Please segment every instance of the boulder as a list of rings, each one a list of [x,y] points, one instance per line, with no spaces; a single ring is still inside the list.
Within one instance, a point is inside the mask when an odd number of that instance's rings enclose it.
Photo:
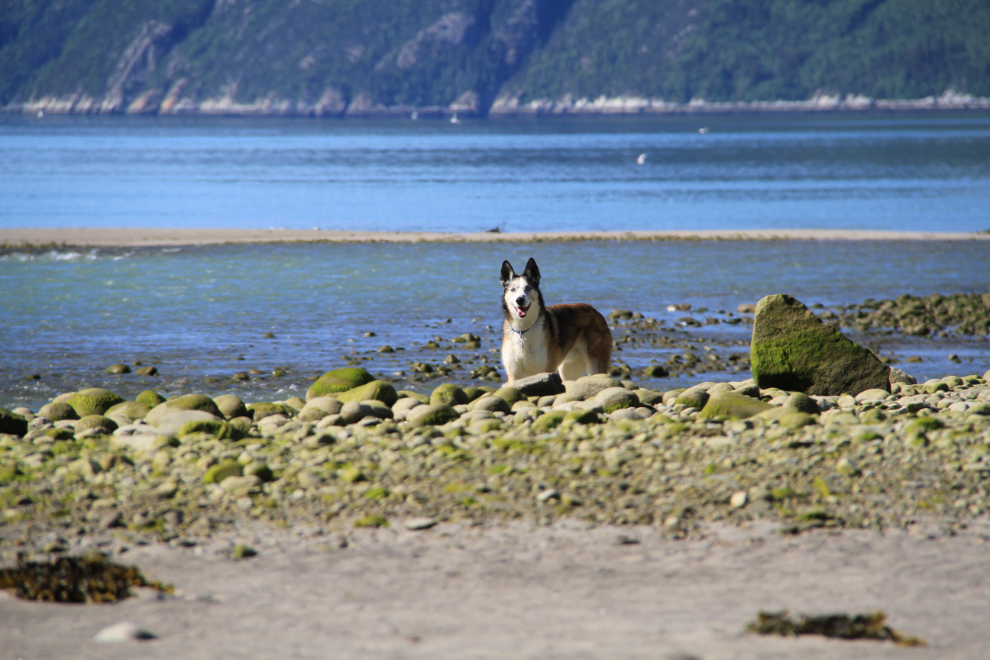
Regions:
[[[331,414],[336,414],[340,412],[343,404],[337,399],[333,397],[325,396],[327,397],[316,397],[307,402],[300,412],[298,417],[300,421],[318,421]]]
[[[222,413],[211,398],[202,394],[189,394],[176,397],[154,407],[145,418],[146,423],[156,427],[164,417],[172,413],[182,411],[197,411],[207,413],[216,418],[222,417]]]
[[[678,395],[673,403],[702,410],[710,398],[704,386],[697,386],[686,389]]]
[[[824,323],[799,301],[785,294],[777,294],[761,298],[756,309],[750,354],[752,370],[756,384],[762,389],[776,387],[783,390],[803,392],[810,395],[833,396],[845,393],[855,394],[873,388],[890,390],[890,367],[884,364],[869,350],[852,342],[838,330]]]
[[[121,416],[131,421],[143,419],[147,416],[150,411],[150,407],[144,404],[133,401],[124,401],[108,409],[105,414],[108,416]]]
[[[491,395],[486,395],[472,402],[469,406],[469,410],[474,411],[500,412],[507,413],[511,411],[511,406],[502,398]]]
[[[494,391],[493,396],[504,400],[510,407],[518,401],[526,400],[528,397],[516,388],[511,386],[506,386]]]
[[[306,396],[307,401],[315,398],[348,391],[375,380],[374,376],[362,368],[341,368],[327,372],[317,379],[309,389]]]
[[[192,410],[177,410],[175,411],[168,411],[158,419],[154,425],[158,434],[171,435],[177,435],[180,430],[189,422],[196,421],[219,421],[218,417],[214,416],[207,412]],[[149,423],[147,417],[144,422]]]
[[[76,434],[95,429],[104,434],[108,435],[118,428],[118,424],[111,419],[102,415],[93,414],[82,417],[77,423],[75,427]]]
[[[267,417],[275,415],[282,415],[288,418],[292,416],[292,412],[288,407],[281,404],[269,402],[260,402],[246,406],[248,412],[254,421],[258,422]]]
[[[339,393],[336,398],[343,403],[351,401],[362,401],[371,399],[381,401],[387,406],[391,407],[398,399],[397,393],[393,386],[389,382],[382,380],[373,380],[365,384],[347,391]]]
[[[0,408],[0,433],[22,436],[26,434],[28,429],[28,423],[27,419],[4,408]]]
[[[757,399],[732,391],[718,391],[711,395],[699,414],[698,419],[709,419],[718,421],[730,419],[742,419],[751,417],[770,409],[772,406]]]
[[[144,390],[135,397],[136,402],[146,405],[151,409],[167,400],[154,390]]]
[[[429,404],[436,405],[442,404],[451,406],[468,404],[470,400],[467,394],[459,387],[451,383],[444,383],[435,388],[430,397]]]
[[[599,373],[598,375],[586,376],[564,383],[567,394],[572,395],[579,396],[582,400],[594,397],[602,390],[613,387],[622,387],[621,381]]]
[[[65,420],[74,420],[80,418],[75,411],[69,404],[63,402],[57,403],[52,402],[43,406],[38,412],[38,416],[47,418],[53,422]]]
[[[107,390],[100,388],[89,388],[72,394],[66,401],[75,411],[80,418],[90,415],[102,415],[113,406],[125,401],[121,397]]]
[[[544,372],[528,377],[520,379],[514,381],[513,386],[526,396],[546,396],[564,393],[566,390],[560,376],[557,372]]]
[[[441,425],[458,418],[460,414],[451,407],[446,405],[423,405],[410,410],[407,419],[408,423],[414,427],[432,425]]]
[[[638,407],[640,403],[638,396],[633,392],[622,387],[614,387],[603,390],[596,395],[594,399],[594,403],[599,406],[606,413],[611,413],[621,409]]]
[[[567,415],[566,411],[559,410],[555,411],[551,411],[542,415],[535,420],[532,425],[532,431],[536,433],[543,433],[551,431],[561,425]]]
[[[244,403],[239,397],[232,395],[222,395],[213,398],[214,402],[225,418],[230,419],[243,416],[248,416],[248,412]]]

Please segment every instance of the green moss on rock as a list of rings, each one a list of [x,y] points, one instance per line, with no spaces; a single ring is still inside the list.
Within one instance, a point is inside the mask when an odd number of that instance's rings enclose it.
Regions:
[[[441,425],[458,418],[460,414],[451,407],[446,405],[431,405],[425,406],[421,406],[412,409],[407,417],[407,420],[411,426],[422,426]]]
[[[307,392],[306,400],[336,393],[341,393],[371,382],[375,380],[374,376],[362,368],[349,368],[338,369],[327,372],[314,382]]]
[[[149,406],[135,401],[125,401],[108,409],[106,415],[119,415],[124,417],[133,421],[143,419],[147,416],[150,411]]]
[[[510,407],[517,402],[527,400],[527,396],[523,392],[516,388],[507,386],[499,389],[494,392],[494,396],[502,399],[508,403]]]
[[[196,420],[187,422],[181,426],[176,435],[180,437],[197,433],[205,433],[213,436],[219,439],[238,439],[242,436],[237,428],[225,422],[217,420]]]
[[[874,388],[890,391],[890,368],[881,362],[867,349],[852,342],[838,330],[824,323],[799,301],[788,295],[777,294],[762,298],[757,305],[751,347],[751,367],[756,384],[762,389],[775,387],[788,391],[798,391],[813,395],[831,396],[846,393],[854,394]]]
[[[289,408],[279,403],[265,402],[258,402],[258,403],[247,405],[246,409],[251,417],[256,422],[260,421],[265,418],[274,415],[283,415],[287,417],[292,417],[292,412]]]
[[[0,433],[10,434],[18,436],[22,436],[27,433],[28,425],[27,419],[6,409],[0,408]]]
[[[118,424],[113,420],[102,415],[97,415],[88,415],[83,417],[76,423],[75,430],[77,434],[89,430],[96,429],[106,433],[111,433],[118,428]]]
[[[143,391],[135,397],[135,402],[144,404],[150,408],[152,408],[166,401],[166,399],[154,390],[146,390]]]
[[[243,467],[235,461],[225,461],[209,468],[206,472],[203,478],[203,482],[207,484],[220,483],[229,476],[242,476],[243,472]]]
[[[698,418],[702,420],[712,420],[743,419],[751,417],[771,408],[772,406],[757,399],[731,391],[718,391],[711,395],[699,414]]]
[[[231,419],[244,416],[249,416],[248,410],[244,403],[239,397],[232,395],[220,395],[213,399],[218,408],[226,419]]]
[[[42,406],[38,412],[38,416],[47,418],[52,421],[73,420],[79,419],[78,413],[68,404],[63,402],[56,403],[54,402]]]
[[[542,415],[535,420],[532,425],[532,430],[537,433],[546,433],[560,426],[566,417],[567,413],[566,411],[557,410],[548,412]]]
[[[382,380],[374,380],[363,385],[341,393],[337,395],[338,400],[344,403],[354,401],[376,400],[382,402],[387,406],[391,407],[397,401],[398,397],[397,393],[393,386],[389,382]]]
[[[90,415],[102,415],[113,406],[123,402],[123,398],[107,390],[100,388],[89,388],[72,394],[66,401],[75,411],[80,418]]]
[[[435,388],[432,393],[429,400],[429,404],[440,404],[452,406],[468,404],[470,400],[466,393],[459,387],[452,383],[444,383]]]

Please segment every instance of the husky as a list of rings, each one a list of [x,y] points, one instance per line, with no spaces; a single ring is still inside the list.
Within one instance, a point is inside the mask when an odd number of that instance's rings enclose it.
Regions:
[[[557,371],[563,380],[573,380],[581,376],[608,372],[613,341],[605,318],[591,305],[584,303],[555,305],[546,307],[539,287],[541,276],[537,262],[530,257],[522,274],[517,275],[507,260],[502,263],[500,280],[504,288],[502,304],[505,319],[503,325],[502,359],[510,387],[515,380],[540,373]]]

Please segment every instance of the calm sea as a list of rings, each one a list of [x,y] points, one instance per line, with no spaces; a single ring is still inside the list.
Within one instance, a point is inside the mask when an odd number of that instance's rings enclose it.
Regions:
[[[505,230],[836,228],[960,231],[990,229],[990,116],[968,115],[699,118],[462,123],[196,119],[0,117],[0,226],[79,226],[270,227],[342,229],[473,231],[495,227]],[[249,401],[304,395],[310,377],[359,357],[370,370],[413,389],[429,390],[434,384],[411,382],[413,361],[438,365],[450,353],[462,360],[448,379],[466,383],[483,355],[500,369],[499,264],[507,258],[520,269],[531,255],[540,261],[548,303],[589,301],[605,312],[620,307],[672,322],[666,305],[686,302],[715,314],[781,291],[828,307],[908,294],[990,291],[990,242],[721,241],[717,242],[603,242],[516,244],[327,244],[83,250],[63,249],[0,253],[0,407],[39,406],[61,392],[102,385],[129,396],[150,386],[164,392],[236,393]],[[921,378],[990,370],[990,344],[984,339],[905,339],[894,336],[869,340],[875,348],[898,359],[921,356],[908,370]],[[678,335],[698,345],[729,346],[745,352],[746,327],[719,325]],[[106,376],[102,370],[113,362],[155,364],[159,377]],[[626,348],[620,358],[635,369],[667,356],[658,349]],[[467,331],[482,337],[481,350],[469,350],[448,340]],[[693,379],[682,377],[648,383],[657,388],[681,387]],[[253,371],[248,381],[231,381],[234,373]],[[422,346],[439,336],[440,351]],[[379,354],[382,345],[404,350]]]

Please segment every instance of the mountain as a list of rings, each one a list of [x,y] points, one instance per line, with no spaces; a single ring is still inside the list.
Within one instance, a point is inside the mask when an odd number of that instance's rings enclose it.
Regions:
[[[791,102],[869,107],[876,100],[940,98],[967,105],[990,98],[990,5],[986,0],[288,0],[6,0],[0,7],[0,105],[9,111],[173,113],[255,113],[328,115],[405,114],[416,108],[421,114],[603,111],[690,108],[692,104],[759,104]]]

